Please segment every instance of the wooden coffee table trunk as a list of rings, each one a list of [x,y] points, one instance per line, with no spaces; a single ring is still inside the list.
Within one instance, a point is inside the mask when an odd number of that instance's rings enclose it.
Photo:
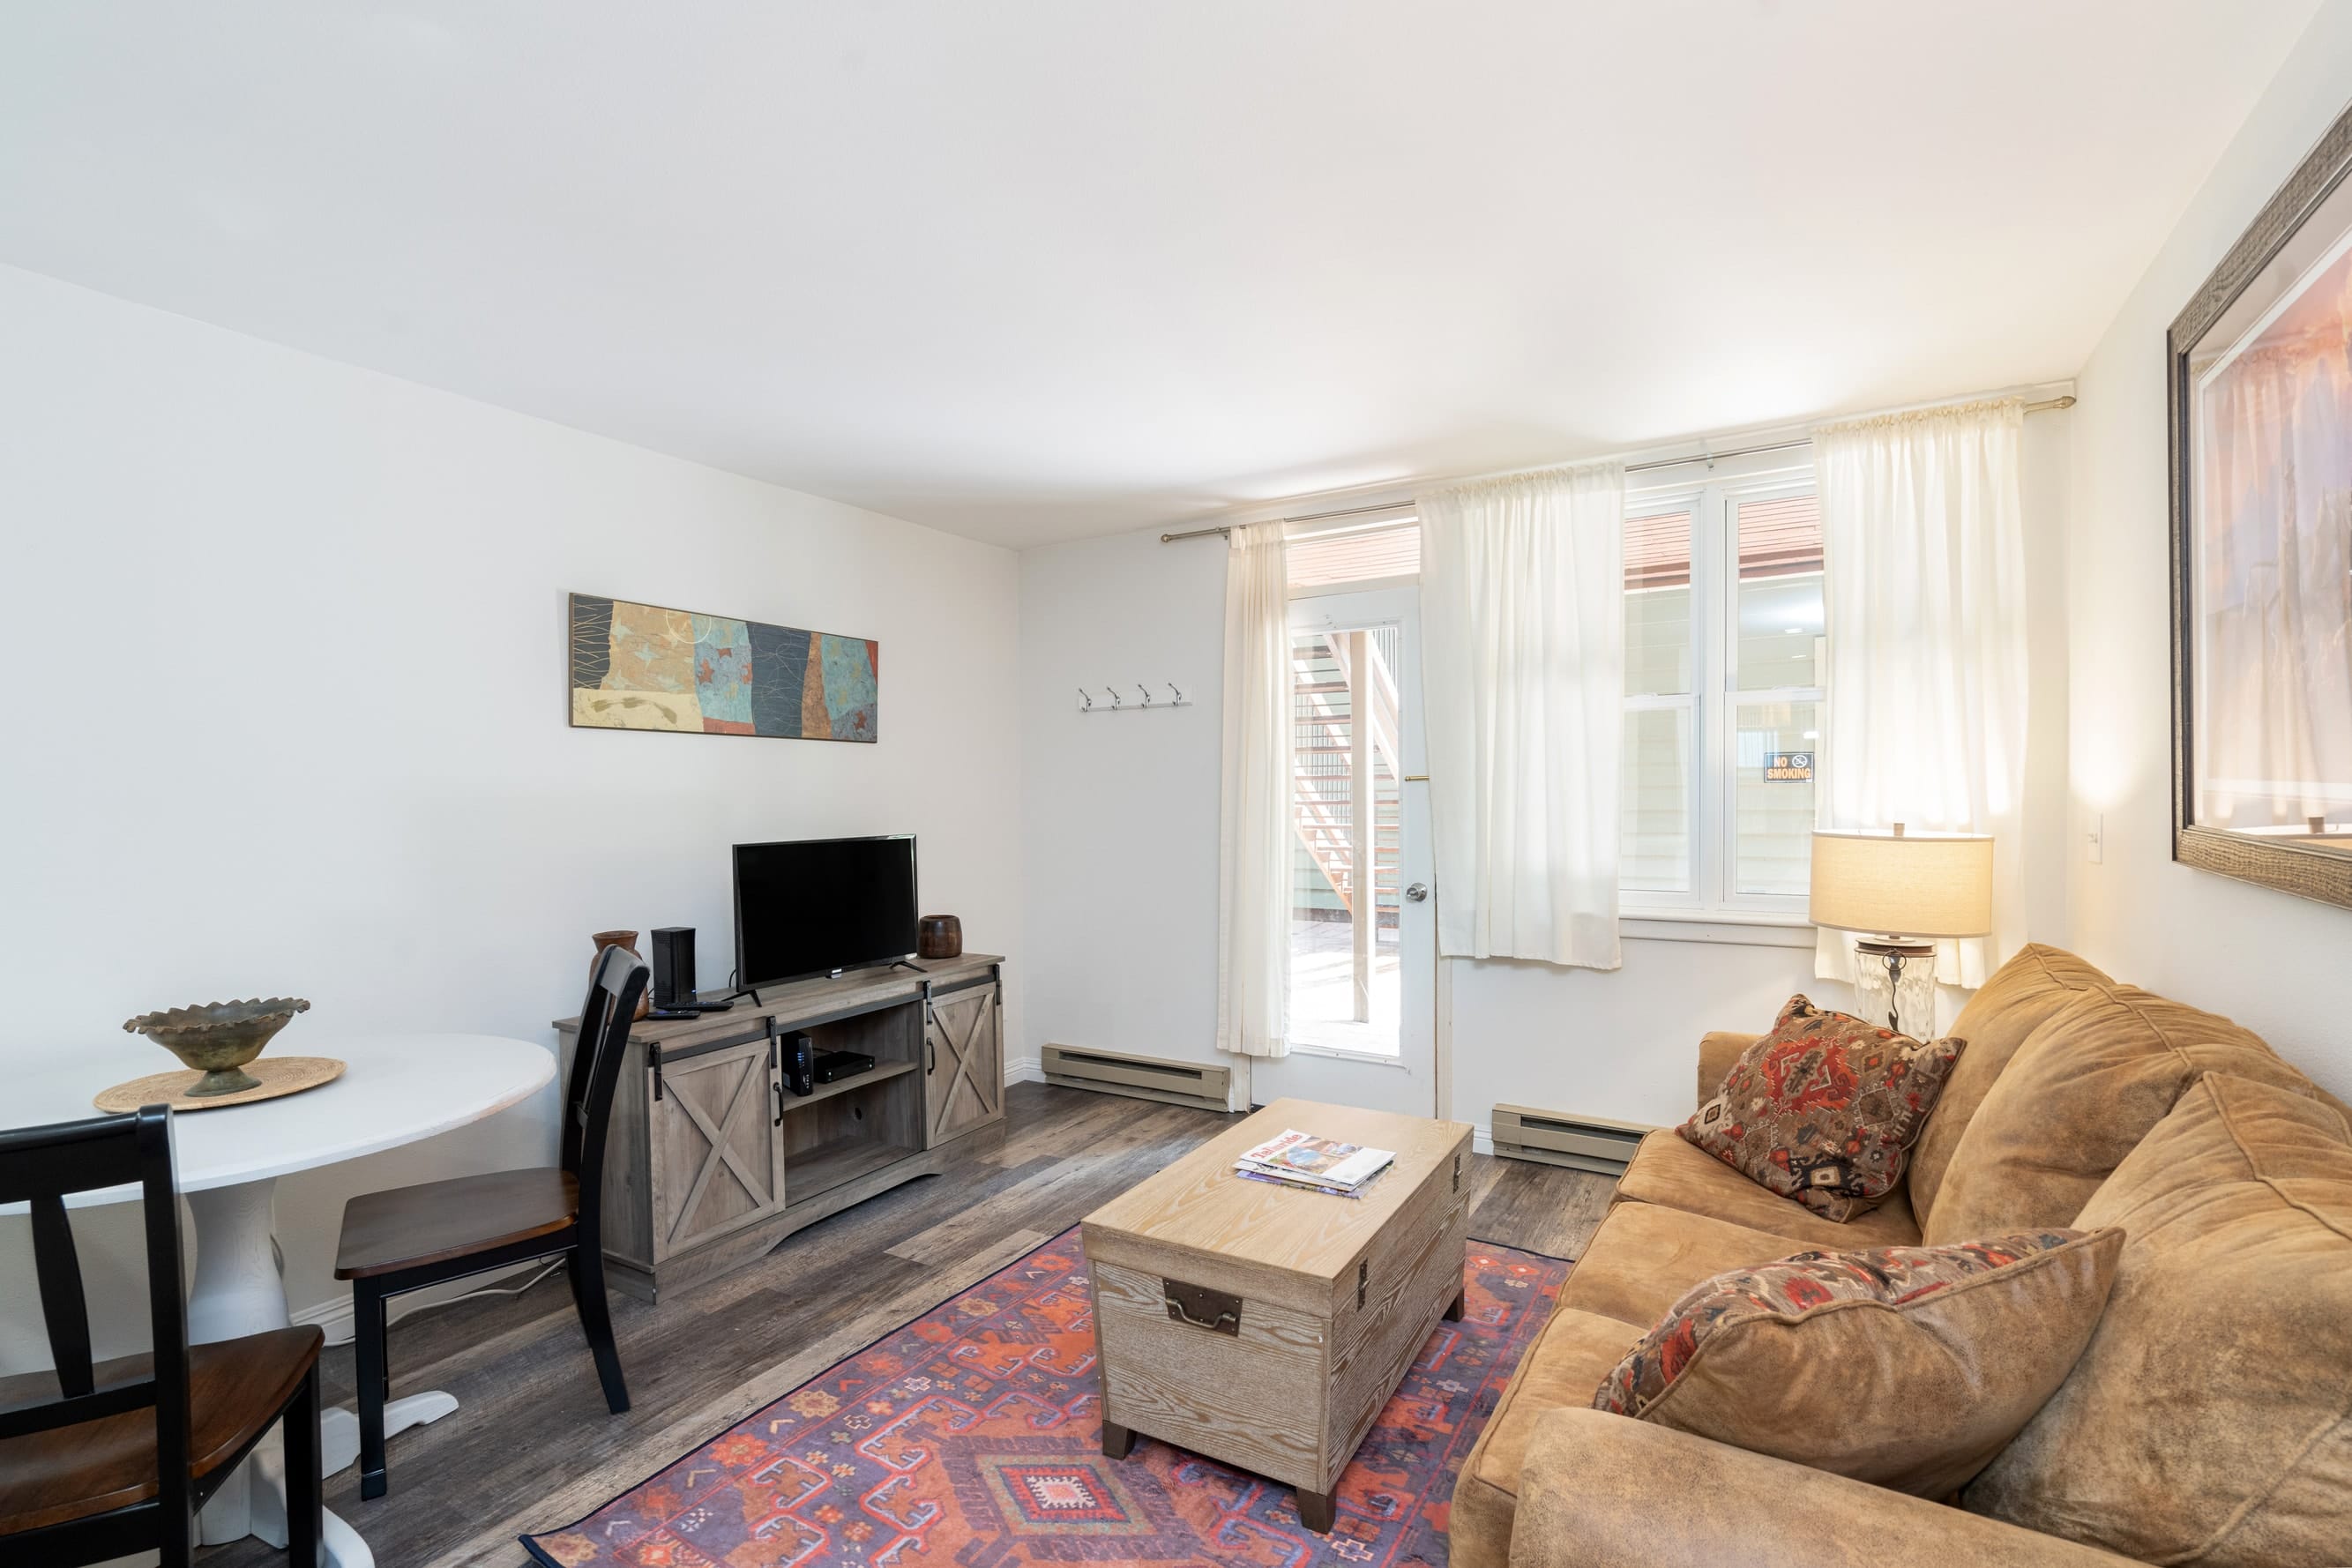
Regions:
[[[1297,1488],[1301,1519],[1314,1531],[1329,1531],[1337,1479],[1441,1318],[1459,1316],[1467,1224],[1469,1125],[1285,1100],[1272,1104],[1085,1219],[1082,1231],[1093,1289],[1104,1396],[1104,1451],[1123,1458],[1138,1432]],[[1360,1198],[1341,1197],[1243,1179],[1231,1167],[1240,1152],[1287,1128],[1397,1151],[1397,1162]]]

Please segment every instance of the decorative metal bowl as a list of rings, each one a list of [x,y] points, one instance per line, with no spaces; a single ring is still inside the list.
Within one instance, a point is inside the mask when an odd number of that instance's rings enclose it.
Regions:
[[[242,1070],[295,1016],[310,1008],[306,999],[271,998],[212,1003],[151,1013],[125,1021],[123,1029],[148,1037],[174,1054],[187,1068],[203,1071],[205,1076],[185,1092],[194,1098],[224,1095],[260,1087],[259,1080]]]

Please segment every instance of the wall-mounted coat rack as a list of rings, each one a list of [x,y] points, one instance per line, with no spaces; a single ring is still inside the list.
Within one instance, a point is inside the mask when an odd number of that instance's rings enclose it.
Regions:
[[[1083,687],[1077,688],[1078,711],[1096,713],[1171,709],[1192,706],[1193,699],[1172,682],[1158,683],[1160,689],[1141,682],[1127,687],[1112,686],[1097,689]]]

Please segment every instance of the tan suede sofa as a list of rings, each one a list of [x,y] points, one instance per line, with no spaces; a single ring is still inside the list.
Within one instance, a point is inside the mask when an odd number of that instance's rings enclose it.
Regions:
[[[2150,1542],[2199,1498],[2133,1497],[2131,1489],[2195,1490],[2090,1452],[2053,1453],[2030,1426],[1958,1500],[1927,1500],[1589,1407],[1600,1381],[1680,1295],[1707,1276],[1806,1250],[1955,1241],[2072,1222],[2120,1162],[2210,1072],[2294,1091],[2324,1138],[2352,1137],[2337,1104],[2248,1031],[2220,1018],[2113,981],[2079,957],[2033,945],[1987,981],[1948,1032],[1969,1042],[1895,1194],[1876,1210],[1843,1226],[1772,1194],[1664,1129],[1643,1141],[1538,1342],[1528,1354],[1458,1475],[1450,1524],[1453,1568],[1615,1568],[1622,1564],[2031,1564],[2047,1568],[2135,1561],[1986,1515],[2030,1509],[1980,1506],[1976,1492],[2000,1472],[2006,1497],[2040,1487],[2044,1506],[2074,1480],[2148,1512]],[[2321,1412],[2317,1433],[2282,1432],[2273,1450],[2242,1434],[2217,1434],[2214,1465],[2304,1468],[2291,1501],[2306,1541],[2313,1510],[2340,1510],[2345,1563],[2352,1563],[2352,1418]],[[2199,1363],[2200,1346],[2148,1344],[2087,1352],[2045,1413],[2096,1378],[2224,1375]],[[1700,1044],[1697,1092],[1703,1102],[1755,1036],[1711,1033]],[[2323,1247],[2332,1230],[2352,1239],[2352,1209],[2338,1192],[2305,1188],[2296,1201],[2319,1215]],[[2210,1561],[2273,1561],[2244,1531]],[[1934,1421],[1933,1411],[1844,1413],[1853,1420]],[[2325,1356],[2352,1352],[2352,1338],[2295,1349]],[[2209,1561],[2168,1548],[2163,1562]]]

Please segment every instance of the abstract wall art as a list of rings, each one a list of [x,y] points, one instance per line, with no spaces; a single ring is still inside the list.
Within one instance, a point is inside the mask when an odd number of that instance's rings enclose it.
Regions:
[[[873,640],[575,594],[570,595],[570,721],[573,727],[664,731],[870,742],[878,740],[878,650]]]

